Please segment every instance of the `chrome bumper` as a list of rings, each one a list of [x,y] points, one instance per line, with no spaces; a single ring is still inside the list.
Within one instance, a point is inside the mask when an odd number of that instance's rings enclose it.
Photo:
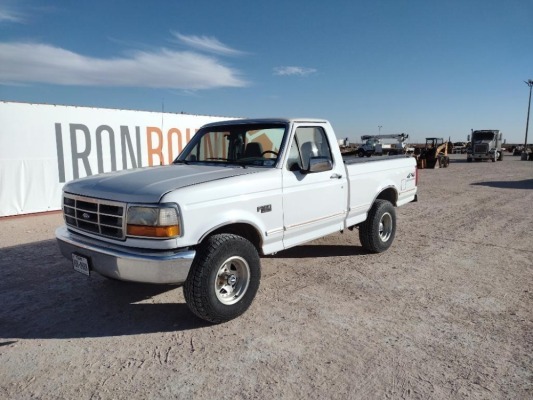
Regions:
[[[162,284],[183,284],[187,278],[189,270],[196,253],[194,250],[165,251],[158,251],[142,249],[133,249],[106,244],[103,246],[101,242],[68,231],[67,227],[63,226],[57,229],[55,233],[61,253],[68,259],[72,260],[72,252],[89,259],[90,269],[104,276],[118,280]]]

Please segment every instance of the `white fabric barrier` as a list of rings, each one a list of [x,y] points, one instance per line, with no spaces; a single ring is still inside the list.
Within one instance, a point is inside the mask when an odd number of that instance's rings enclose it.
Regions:
[[[94,108],[6,102],[0,102],[0,217],[56,210],[61,209],[61,191],[64,183],[76,178],[135,167],[170,164],[198,129],[206,123],[228,119],[223,117]]]

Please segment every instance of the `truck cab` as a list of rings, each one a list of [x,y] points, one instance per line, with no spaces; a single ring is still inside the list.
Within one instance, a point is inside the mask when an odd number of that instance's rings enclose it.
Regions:
[[[502,137],[502,133],[498,130],[472,130],[471,135],[468,136],[468,140],[471,141],[471,146],[467,152],[467,161],[470,162],[473,160],[477,162],[485,160],[490,160],[493,162],[503,160]]]

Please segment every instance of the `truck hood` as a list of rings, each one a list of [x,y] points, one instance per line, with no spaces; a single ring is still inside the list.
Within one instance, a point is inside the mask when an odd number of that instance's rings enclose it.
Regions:
[[[235,167],[231,166],[225,167],[218,166],[173,164],[168,166],[149,167],[126,170],[102,174],[71,181],[64,186],[63,190],[68,193],[120,202],[135,203],[158,203],[164,194],[180,188],[212,181],[248,174],[260,172],[262,169]]]

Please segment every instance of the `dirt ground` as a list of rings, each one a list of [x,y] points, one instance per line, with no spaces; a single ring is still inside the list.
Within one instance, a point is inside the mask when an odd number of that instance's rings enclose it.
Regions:
[[[463,399],[533,399],[533,163],[510,156],[497,163],[466,163],[463,155],[453,155],[449,169],[420,170],[419,201],[399,208],[396,241],[388,251],[376,256],[363,252],[356,232],[341,233],[262,259],[263,277],[258,295],[248,312],[232,322],[211,326],[192,316],[185,303],[181,288],[113,282],[98,276],[85,277],[73,271],[69,261],[61,257],[54,239],[54,229],[63,223],[60,214],[0,219],[0,399],[158,399],[162,398],[197,399]]]

